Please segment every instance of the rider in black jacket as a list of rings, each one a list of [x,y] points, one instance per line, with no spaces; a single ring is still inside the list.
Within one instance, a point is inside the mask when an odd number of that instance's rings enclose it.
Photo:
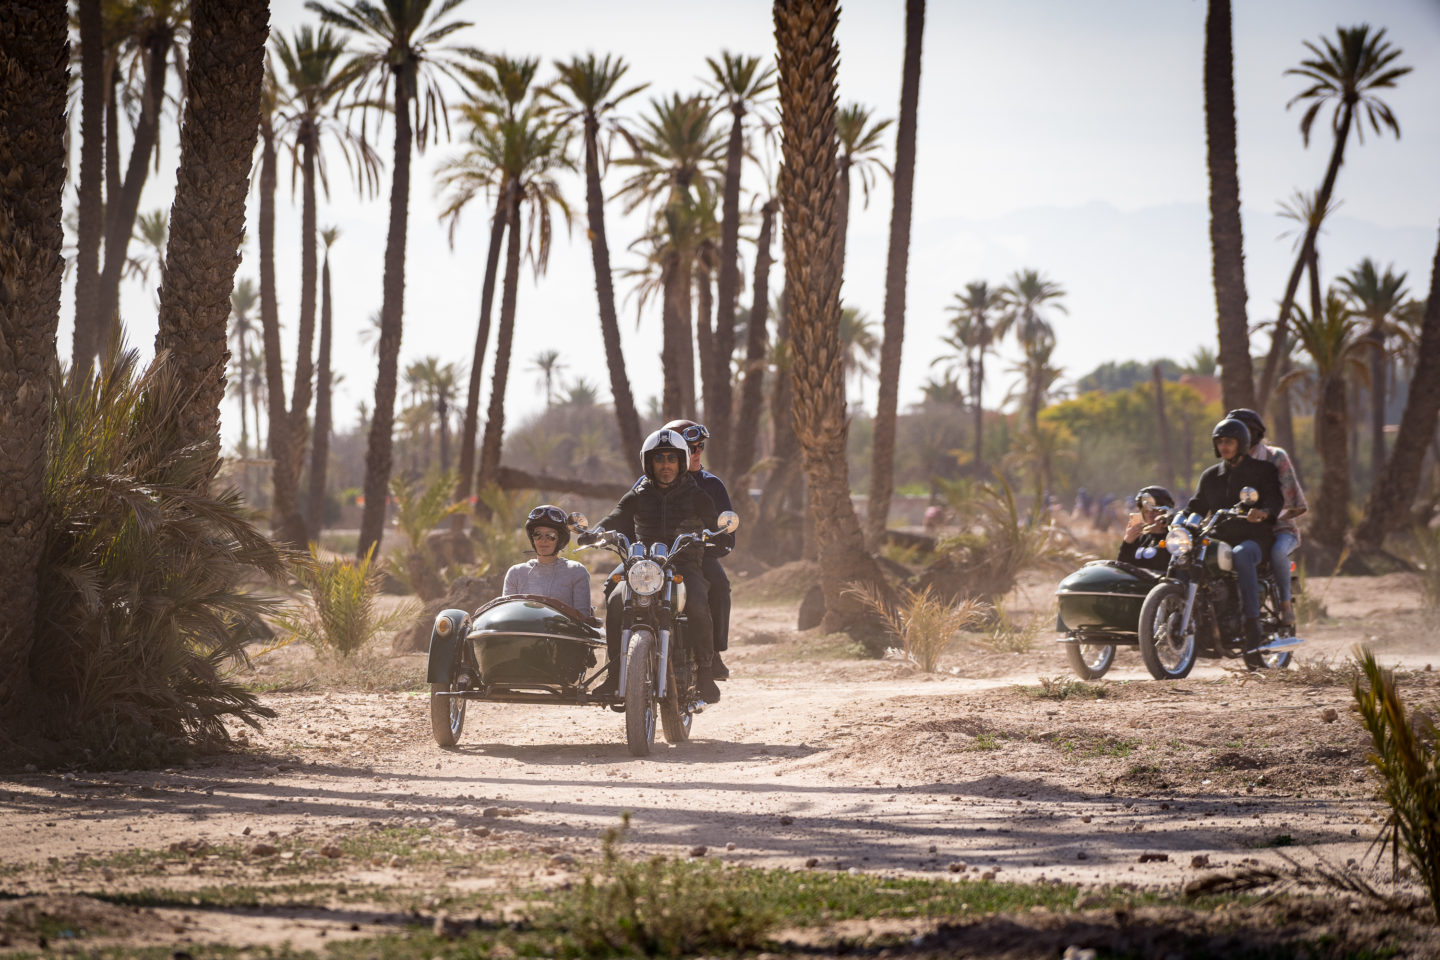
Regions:
[[[1273,463],[1254,459],[1247,454],[1250,445],[1248,428],[1240,420],[1227,418],[1218,422],[1211,434],[1216,455],[1223,461],[1204,471],[1187,509],[1205,515],[1238,505],[1242,488],[1253,487],[1260,498],[1243,516],[1228,519],[1216,528],[1215,536],[1233,547],[1233,556],[1243,607],[1245,640],[1252,648],[1260,644],[1258,578],[1257,569],[1263,557],[1267,556],[1273,541],[1273,525],[1284,503],[1277,469]]]
[[[699,486],[688,471],[689,448],[681,434],[672,430],[662,429],[648,436],[642,448],[643,477],[621,497],[613,511],[595,525],[593,531],[608,529],[623,533],[633,542],[671,544],[679,533],[694,533],[718,527],[718,512],[712,500]],[[713,676],[713,636],[708,593],[698,550],[693,548],[677,561],[674,568],[682,575],[687,592],[688,638],[696,657],[698,690],[703,699],[714,704],[721,697]],[[621,625],[620,591],[613,591],[607,601],[606,634],[611,664],[618,662]],[[604,695],[616,692],[619,671],[612,669],[597,693]]]

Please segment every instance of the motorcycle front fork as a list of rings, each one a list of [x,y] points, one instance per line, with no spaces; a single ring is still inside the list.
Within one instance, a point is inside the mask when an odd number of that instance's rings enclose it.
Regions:
[[[1180,627],[1180,637],[1187,635],[1191,628],[1194,604],[1198,588],[1198,582],[1193,581],[1188,584],[1186,600]]]
[[[660,629],[659,634],[660,651],[658,663],[657,696],[663,698],[666,694],[671,631],[667,629]],[[632,631],[629,627],[622,631],[620,642],[619,675],[617,689],[623,691],[627,688],[628,652]]]

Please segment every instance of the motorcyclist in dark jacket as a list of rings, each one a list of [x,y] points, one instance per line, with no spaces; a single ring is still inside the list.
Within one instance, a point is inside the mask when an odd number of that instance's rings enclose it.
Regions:
[[[1161,546],[1166,532],[1164,508],[1172,508],[1175,504],[1174,498],[1168,489],[1157,485],[1143,487],[1136,495],[1133,502],[1138,512],[1130,515],[1117,559],[1145,568],[1164,572],[1168,569],[1169,555]]]
[[[1257,460],[1249,456],[1250,441],[1247,427],[1240,420],[1228,418],[1218,422],[1212,432],[1212,443],[1220,463],[1208,468],[1202,475],[1187,509],[1205,515],[1238,505],[1242,488],[1253,486],[1260,498],[1244,515],[1226,520],[1217,527],[1213,535],[1233,548],[1233,558],[1243,607],[1245,642],[1252,648],[1260,644],[1258,567],[1263,557],[1267,556],[1273,543],[1273,528],[1284,502],[1277,469],[1273,463]]]
[[[718,527],[718,512],[713,501],[699,486],[688,471],[689,448],[680,433],[662,428],[649,436],[642,447],[643,477],[621,497],[613,511],[578,539],[582,543],[593,540],[593,532],[610,529],[624,534],[633,542],[671,544],[676,536]],[[721,697],[713,675],[713,636],[708,592],[699,551],[693,548],[675,562],[675,569],[683,576],[687,594],[688,640],[694,652],[697,668],[697,687],[702,698],[714,704]],[[606,635],[608,653],[612,664],[619,662],[622,612],[621,591],[615,590],[607,599]],[[598,692],[602,695],[615,693],[618,685],[618,670],[611,670]]]

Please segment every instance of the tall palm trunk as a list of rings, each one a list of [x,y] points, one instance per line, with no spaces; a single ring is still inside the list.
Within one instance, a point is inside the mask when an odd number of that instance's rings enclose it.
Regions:
[[[1370,404],[1371,452],[1368,476],[1372,482],[1379,478],[1386,458],[1386,445],[1384,432],[1386,419],[1387,379],[1389,364],[1389,357],[1384,347],[1385,337],[1382,321],[1375,321],[1367,335],[1374,346],[1370,359]]]
[[[869,499],[866,518],[866,538],[870,548],[877,548],[884,537],[893,490],[899,378],[903,343],[915,166],[918,95],[926,0],[906,0],[906,36],[894,182],[894,196],[890,229],[884,309],[884,337],[881,349]],[[843,263],[839,275],[843,279]]]
[[[249,427],[247,411],[248,387],[248,374],[246,332],[245,326],[241,326],[238,332],[237,342],[240,361],[238,365],[238,396],[241,424],[241,433],[239,445],[239,451],[242,458],[249,459]]]
[[[695,261],[693,255],[682,255],[677,266],[675,283],[676,303],[676,357],[680,380],[680,392],[681,412],[671,416],[688,418],[696,416],[698,408],[696,389],[696,368],[695,363],[693,277]]]
[[[748,472],[754,464],[763,397],[765,366],[766,332],[769,308],[768,291],[768,276],[771,265],[771,249],[776,202],[772,197],[762,207],[754,273],[752,306],[747,329],[746,356],[740,403],[735,421],[729,467],[730,474],[738,478]]]
[[[120,285],[128,254],[128,249],[149,168],[150,157],[155,148],[163,103],[169,39],[161,41],[152,41],[148,49],[142,112],[134,132],[131,151],[123,181],[117,191],[108,192],[105,213],[104,262],[101,274],[99,307],[95,315],[97,324],[90,333],[92,357],[100,348],[104,332],[109,331],[118,310]],[[109,135],[114,136],[117,131],[112,127]]]
[[[250,169],[255,146],[269,14],[268,0],[191,0],[192,35],[189,50],[189,90],[180,137],[180,158],[159,305],[155,352],[169,351],[171,364],[190,399],[172,414],[183,438],[190,444],[203,444],[213,450],[213,470],[219,467],[220,407],[224,397],[228,349],[227,323],[244,228]]]
[[[475,347],[471,365],[465,413],[462,429],[456,495],[456,501],[465,502],[471,495],[474,474],[479,402],[484,360],[489,338],[491,310],[499,259],[506,222],[504,199],[509,189],[502,185],[496,212],[493,218],[482,290],[480,312]],[[462,514],[456,513],[451,526],[460,530],[465,522]]]
[[[1256,398],[1256,409],[1263,413],[1281,363],[1281,350],[1291,311],[1303,272],[1314,252],[1322,218],[1319,214],[1328,209],[1353,120],[1353,107],[1347,103],[1342,109],[1340,123],[1336,130],[1334,146],[1324,179],[1315,199],[1314,208],[1317,214],[1308,225],[1295,263],[1292,269],[1272,333],[1271,347],[1265,361]]]
[[[835,215],[836,160],[835,97],[838,50],[834,34],[838,19],[836,0],[774,0],[774,14],[778,54],[783,161],[778,190],[782,202],[786,301],[792,350],[790,366],[795,430],[802,446],[811,513],[815,522],[821,585],[827,607],[823,627],[831,632],[852,624],[865,614],[846,590],[854,583],[884,584],[873,558],[866,552],[863,535],[851,501],[846,456],[847,421],[838,333],[840,318],[840,273],[834,269],[837,226]]]
[[[394,405],[398,378],[398,361],[402,333],[409,188],[410,183],[412,132],[409,111],[411,77],[399,73],[394,77],[395,93],[395,141],[389,221],[383,283],[379,356],[373,413],[367,446],[364,492],[365,502],[357,551],[361,559],[380,546],[383,535],[389,484],[393,460]]]
[[[711,424],[724,425],[731,423],[733,400],[730,363],[735,347],[734,326],[739,283],[738,242],[739,238],[741,173],[744,156],[744,102],[737,99],[731,108],[733,119],[727,146],[716,301],[714,352],[719,375],[715,382],[713,399],[707,391],[705,417]],[[729,473],[731,445],[734,439],[727,430],[714,430],[707,446],[707,455],[713,470],[722,474]]]
[[[710,270],[704,262],[697,262],[694,289],[696,297],[696,331],[703,401],[703,420],[720,423],[716,412],[718,403],[718,385],[722,377],[722,365],[712,324],[714,297]],[[728,380],[728,362],[725,362],[723,376]]]
[[[259,129],[262,146],[259,178],[258,243],[259,250],[260,304],[267,401],[267,445],[272,463],[271,472],[273,492],[271,507],[272,530],[279,534],[286,529],[290,518],[298,512],[298,491],[296,478],[289,468],[291,435],[286,405],[275,276],[274,251],[276,176],[276,154],[273,130],[263,117]],[[257,447],[259,443],[259,420],[257,416]]]
[[[977,348],[974,369],[975,374],[972,389],[974,448],[972,468],[976,476],[980,475],[984,463],[983,448],[984,420],[983,395],[985,377],[984,360],[989,338],[989,329],[982,315],[979,321],[979,344]]]
[[[1440,244],[1437,244],[1426,307],[1422,322],[1416,363],[1399,429],[1390,455],[1382,468],[1378,467],[1363,521],[1356,531],[1356,541],[1372,548],[1379,547],[1388,531],[1401,528],[1409,522],[1410,506],[1417,492],[1426,450],[1435,437],[1437,417],[1440,412]]]
[[[520,229],[521,197],[519,187],[511,185],[506,201],[508,237],[499,326],[497,334],[496,353],[487,419],[481,451],[477,489],[483,490],[497,481],[503,444],[505,398],[515,322],[521,255]]]
[[[1243,252],[1243,243],[1236,149],[1231,0],[1209,0],[1204,58],[1205,107],[1210,194],[1212,269],[1216,303],[1223,403],[1229,408],[1255,406],[1255,392],[1250,359]]]
[[[604,215],[604,199],[599,169],[598,120],[593,111],[587,111],[584,119],[586,184],[587,188],[587,216],[602,335],[605,349],[612,396],[623,450],[634,452],[639,449],[643,441],[632,391],[627,375],[618,324]]]
[[[308,491],[307,542],[317,542],[324,527],[324,512],[332,412],[332,376],[331,372],[332,320],[331,277],[327,250],[321,273],[321,295],[318,364],[316,379],[315,412]]]
[[[294,476],[297,490],[308,443],[308,420],[313,394],[314,365],[313,360],[316,309],[318,236],[315,181],[316,173],[316,132],[311,124],[300,132],[302,168],[302,223],[301,238],[302,268],[300,310],[297,341],[295,377],[289,414],[290,439],[288,468]],[[304,544],[309,525],[297,509],[282,532],[283,539]]]
[[[74,327],[72,337],[72,358],[88,358],[94,352],[90,342],[94,330],[99,328],[99,255],[103,226],[104,105],[105,93],[101,0],[78,0],[78,12],[81,52],[81,135],[77,222],[77,247]]]
[[[29,660],[34,645],[40,566],[46,538],[45,476],[51,378],[57,365],[55,338],[59,315],[63,266],[61,216],[65,169],[66,100],[68,23],[65,4],[10,4],[0,9],[0,167],[6,183],[0,194],[0,451],[0,619],[0,721],[11,731],[24,722],[32,690]]]
[[[1322,464],[1319,494],[1316,500],[1311,533],[1316,542],[1332,550],[1340,549],[1346,532],[1350,499],[1350,457],[1348,447],[1349,428],[1345,384],[1342,369],[1337,369],[1322,378],[1315,418],[1316,447]]]

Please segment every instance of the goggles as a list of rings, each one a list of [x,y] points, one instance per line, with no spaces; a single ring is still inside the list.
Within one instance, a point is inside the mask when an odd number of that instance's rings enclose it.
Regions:
[[[534,533],[532,540],[558,541],[559,536],[556,531],[546,528],[542,528]]]
[[[681,436],[689,445],[696,446],[703,446],[704,441],[708,440],[710,435],[708,430],[702,425],[695,425],[683,428],[680,432]]]
[[[567,520],[567,515],[558,507],[546,505],[534,508],[528,515],[528,520],[533,521],[547,520],[563,526]]]

